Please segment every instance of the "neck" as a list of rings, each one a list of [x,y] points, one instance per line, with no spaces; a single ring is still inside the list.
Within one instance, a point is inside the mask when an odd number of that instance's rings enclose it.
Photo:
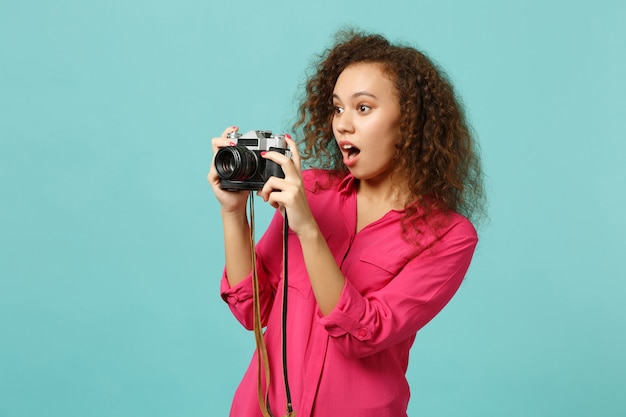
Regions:
[[[372,204],[380,206],[386,206],[390,209],[394,209],[398,210],[403,209],[408,200],[409,192],[402,187],[398,186],[398,184],[393,182],[391,178],[387,177],[384,181],[368,180],[360,180],[358,184],[357,193],[362,200],[366,200]]]

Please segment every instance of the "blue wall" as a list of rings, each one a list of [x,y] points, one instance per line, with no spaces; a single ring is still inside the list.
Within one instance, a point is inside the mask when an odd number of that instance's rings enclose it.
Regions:
[[[449,307],[417,336],[408,377],[412,386],[411,416],[605,416],[626,415],[626,265],[626,195],[626,2],[510,1],[274,1],[21,1],[0,0],[0,416],[180,417],[226,415],[233,391],[253,351],[253,336],[238,326],[217,294],[223,251],[218,207],[205,178],[211,160],[210,139],[232,123],[246,129],[288,130],[295,113],[294,101],[313,55],[329,45],[336,29],[346,23],[383,33],[393,40],[411,42],[427,52],[446,69],[466,103],[468,115],[480,139],[489,191],[491,223],[481,229],[481,242],[466,281]],[[258,227],[265,225],[272,211],[257,202]]]

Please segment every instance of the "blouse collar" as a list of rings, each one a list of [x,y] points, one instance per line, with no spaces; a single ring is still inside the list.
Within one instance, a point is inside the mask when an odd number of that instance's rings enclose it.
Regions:
[[[348,173],[340,182],[338,186],[338,190],[340,194],[347,194],[352,193],[356,191],[356,185],[357,181],[353,176],[351,173]]]

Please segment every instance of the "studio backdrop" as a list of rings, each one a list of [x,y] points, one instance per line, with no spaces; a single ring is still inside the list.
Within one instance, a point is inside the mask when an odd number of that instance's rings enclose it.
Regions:
[[[228,126],[289,132],[296,116],[297,101],[315,56],[331,45],[335,31],[352,25],[422,49],[444,69],[456,87],[481,146],[489,201],[489,220],[479,227],[480,243],[464,284],[447,308],[417,335],[407,375],[412,389],[410,416],[530,417],[624,416],[626,412],[626,264],[626,195],[626,29],[626,4],[622,1],[371,1],[156,1],[0,0],[0,417],[194,417],[227,415],[232,397],[254,349],[254,336],[240,327],[218,295],[224,256],[219,207],[205,179],[211,163],[211,140]],[[257,232],[268,223],[273,210],[257,199]]]

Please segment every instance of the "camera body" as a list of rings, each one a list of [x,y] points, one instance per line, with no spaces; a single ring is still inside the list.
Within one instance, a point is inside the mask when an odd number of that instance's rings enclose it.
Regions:
[[[260,156],[261,152],[268,151],[277,151],[291,158],[284,135],[273,135],[271,131],[265,130],[255,130],[242,134],[235,132],[229,134],[228,137],[235,145],[220,148],[216,154],[214,162],[217,173],[220,179],[220,188],[231,191],[244,190],[260,190],[268,179],[272,176],[284,178],[284,173],[281,166]]]

